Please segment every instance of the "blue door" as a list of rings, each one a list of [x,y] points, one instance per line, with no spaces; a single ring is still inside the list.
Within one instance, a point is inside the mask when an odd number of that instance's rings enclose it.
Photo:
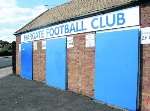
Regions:
[[[137,85],[138,77],[138,54],[139,42],[138,29],[130,29],[132,30],[116,31],[112,32],[96,33],[96,64],[95,85],[95,98],[109,104],[115,105],[129,110],[136,111],[137,92],[138,88],[138,83]]]
[[[27,42],[29,43],[22,43],[21,46],[21,77],[29,80],[32,80],[32,75],[33,77],[32,70],[32,42]]]
[[[65,89],[65,84],[66,68],[66,38],[61,38],[57,39],[53,39],[47,40],[46,49],[46,81],[49,86],[51,86],[62,89]]]

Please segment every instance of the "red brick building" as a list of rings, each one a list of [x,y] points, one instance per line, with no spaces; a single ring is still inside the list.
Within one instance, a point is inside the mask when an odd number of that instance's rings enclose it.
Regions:
[[[147,27],[150,27],[150,1],[128,0],[73,0],[67,3],[48,10],[37,17],[19,30],[15,32],[16,38],[16,70],[17,74],[26,79],[40,81],[45,81],[47,85],[85,95],[108,104],[119,107],[123,109],[133,110],[150,111],[150,47],[149,43],[150,29]]]

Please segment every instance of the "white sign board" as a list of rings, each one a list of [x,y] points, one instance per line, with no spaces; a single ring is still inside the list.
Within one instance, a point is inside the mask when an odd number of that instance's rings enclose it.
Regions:
[[[86,47],[95,47],[95,34],[94,33],[90,33],[86,35]]]
[[[147,28],[141,28],[141,44],[150,44],[150,27],[145,27]]]
[[[33,45],[34,50],[37,50],[37,41],[35,41],[34,40]]]
[[[75,46],[74,45],[73,36],[69,36],[68,38],[67,36],[67,48],[71,48]]]
[[[88,32],[96,31],[101,30],[111,29],[123,27],[135,26],[139,25],[139,8],[138,6],[136,7],[128,8],[126,9],[113,12],[105,14],[98,15],[96,16],[90,17],[83,19],[73,21],[64,23],[62,24],[51,26],[47,28],[45,28],[38,30],[27,33],[21,35],[21,42],[24,42],[36,40],[50,38],[58,38],[62,36],[74,34]]]
[[[42,49],[46,49],[46,40],[42,40]]]

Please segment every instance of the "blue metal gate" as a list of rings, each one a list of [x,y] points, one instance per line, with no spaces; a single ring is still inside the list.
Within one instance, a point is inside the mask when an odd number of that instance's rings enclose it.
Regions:
[[[129,30],[119,31],[109,32],[99,33],[99,31],[96,35],[96,60],[95,89],[95,98],[109,104],[115,105],[123,108],[127,108],[129,110],[136,111],[136,106],[138,85],[137,80],[138,82],[138,50],[139,44],[138,29],[133,29]]]
[[[53,39],[47,40],[46,49],[46,81],[48,85],[58,88],[63,89],[65,89],[65,84],[66,68],[66,38],[61,38],[57,39]]]
[[[21,77],[27,79],[32,80],[33,75],[32,72],[32,42],[27,42],[29,43],[22,43],[21,46]]]

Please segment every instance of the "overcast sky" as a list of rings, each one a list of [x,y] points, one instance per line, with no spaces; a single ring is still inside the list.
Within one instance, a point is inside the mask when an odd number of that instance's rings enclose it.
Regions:
[[[55,7],[56,6],[64,3],[70,0],[0,0],[0,40],[5,40],[11,42],[15,40],[15,36],[13,36],[13,33],[20,28],[44,11],[48,9],[47,8]],[[45,5],[48,5],[48,7],[43,6]]]

